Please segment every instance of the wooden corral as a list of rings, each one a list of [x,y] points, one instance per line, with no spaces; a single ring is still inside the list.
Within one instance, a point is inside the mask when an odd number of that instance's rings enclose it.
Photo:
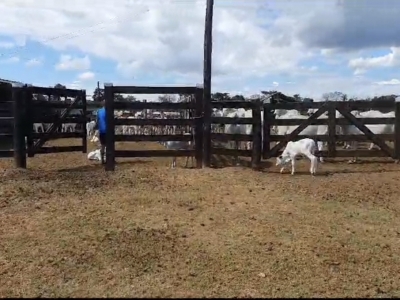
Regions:
[[[32,157],[36,154],[70,152],[79,151],[85,153],[87,152],[86,113],[86,93],[84,90],[62,89],[31,86],[26,86],[22,87],[15,87],[12,89],[13,93],[14,113],[14,153],[17,167],[26,168],[26,156]],[[82,145],[76,146],[52,147],[42,147],[47,141],[62,138],[82,138]],[[81,128],[80,132],[59,132],[60,125],[70,123],[81,124]],[[43,132],[34,132],[33,127],[34,123],[43,123],[52,124]],[[48,95],[48,101],[34,100],[33,94]],[[83,111],[81,116],[71,116],[70,114],[73,109],[79,109]],[[73,101],[60,101],[60,97],[73,98]],[[54,102],[54,98],[59,99]]]
[[[326,102],[304,103],[264,104],[263,149],[263,158],[266,159],[278,156],[288,141],[292,141],[307,137],[320,141],[329,143],[327,151],[323,151],[319,154],[324,157],[391,157],[394,159],[400,159],[400,103],[391,101],[385,102],[377,102],[359,101],[343,102],[330,101]],[[311,109],[318,109],[307,119],[274,119],[272,111],[276,109],[295,110]],[[380,147],[380,150],[336,150],[336,142],[349,142],[351,141],[365,142],[368,141],[373,143]],[[356,110],[385,110],[395,111],[395,118],[357,118],[349,111]],[[394,134],[387,134],[377,135],[371,132],[364,124],[394,124]],[[308,136],[299,134],[309,125],[328,125],[328,135],[320,135]],[[336,135],[336,126],[339,125],[354,125],[364,134],[356,135]],[[299,126],[288,135],[275,135],[271,134],[271,126],[282,126],[283,125],[291,126],[297,125]],[[394,141],[394,149],[388,146],[384,141]],[[337,110],[344,118],[335,119]],[[319,118],[324,112],[328,112],[328,118]],[[280,142],[271,148],[270,146],[272,142]]]
[[[211,134],[209,126],[207,131],[204,135],[204,140],[209,139],[209,143],[206,143],[208,147],[204,146],[204,156],[208,159],[213,155],[241,156],[246,157],[252,157],[252,167],[257,169],[261,160],[262,146],[262,137],[261,108],[262,110],[261,102],[256,101],[254,102],[239,101],[219,102],[211,101],[211,109],[215,108],[219,109],[226,108],[231,108],[235,109],[240,108],[252,110],[252,118],[210,117],[211,124],[220,124],[224,125],[229,124],[233,124],[252,125],[252,135],[242,134],[212,133]],[[222,142],[229,142],[227,141],[246,142],[252,142],[252,150],[234,149],[230,149],[219,147],[214,147],[215,143]],[[211,163],[209,160],[205,164],[210,167]]]
[[[197,87],[147,87],[121,86],[105,85],[105,93],[107,126],[106,141],[106,170],[113,171],[115,168],[115,157],[164,157],[173,156],[177,157],[188,156],[195,156],[197,168],[201,168],[203,163],[203,122],[202,118],[203,104],[202,89]],[[115,125],[129,125],[144,126],[148,125],[163,126],[169,125],[186,126],[190,126],[193,128],[194,136],[190,135],[115,135]],[[115,150],[115,141],[129,141],[133,142],[142,141],[194,141],[194,150],[158,150],[136,151],[129,151]],[[188,110],[194,110],[194,114],[193,118],[175,119],[119,119],[114,117],[114,110],[146,110],[148,109]],[[114,94],[181,94],[194,95],[195,102],[168,103],[162,102],[118,102],[114,101]]]
[[[218,102],[203,98],[203,89],[199,87],[158,87],[114,86],[110,84],[105,86],[106,113],[108,125],[107,140],[107,157],[106,170],[115,170],[115,157],[164,157],[195,156],[198,168],[211,166],[211,155],[219,155],[251,157],[253,168],[258,169],[261,159],[266,159],[280,155],[287,142],[307,137],[327,143],[328,149],[318,153],[324,157],[390,157],[396,160],[400,159],[400,103],[389,101],[370,102],[366,101],[287,103],[263,103],[259,101],[238,101]],[[53,153],[77,151],[87,152],[87,138],[86,127],[88,106],[85,91],[25,86],[23,87],[5,88],[1,90],[1,114],[0,124],[7,123],[14,133],[1,131],[2,137],[14,136],[14,150],[0,151],[0,155],[5,157],[14,155],[18,167],[26,167],[26,156],[31,157],[38,153]],[[194,150],[161,150],[129,151],[115,150],[115,143],[123,141],[135,142],[146,141],[194,141]],[[193,135],[175,134],[143,134],[123,135],[115,133],[115,127],[120,125],[149,126],[189,126]],[[127,102],[115,101],[114,94],[171,94],[192,95],[192,101],[175,103],[159,102]],[[187,111],[179,118],[156,119],[148,118],[116,118],[113,111],[145,111],[153,109],[162,109],[172,111]],[[238,134],[216,133],[211,131],[211,124],[239,124],[252,126],[252,134]],[[211,113],[214,108],[221,109],[225,108],[236,109],[240,108],[253,111],[251,117],[245,118],[215,117]],[[276,109],[306,111],[311,108],[316,110],[309,118],[289,119],[276,119],[273,113]],[[338,150],[335,143],[348,141],[371,142],[378,146],[381,150]],[[371,109],[382,111],[395,111],[395,118],[357,118],[351,114],[352,110],[366,111]],[[63,147],[42,147],[46,141],[59,138],[78,138],[82,138],[82,145]],[[364,124],[393,124],[394,134],[375,135]],[[328,135],[307,136],[300,133],[309,125],[328,125]],[[226,141],[249,142],[253,145],[250,150],[220,148],[216,146]],[[355,135],[341,135],[337,133],[337,126],[353,125],[363,133]],[[79,123],[83,129],[79,132],[58,132],[60,125],[66,123]],[[272,126],[297,126],[289,135],[276,135],[271,132]],[[44,133],[32,131],[33,123],[52,123]],[[33,94],[48,95],[49,101],[34,100]],[[82,109],[82,116],[70,116],[71,110]],[[60,101],[60,97],[73,98],[72,101]],[[394,147],[387,145],[384,141],[394,141]],[[325,119],[319,117],[326,112],[329,114]],[[336,112],[340,113],[344,118],[336,118]],[[50,109],[54,113],[45,113]]]
[[[13,127],[14,117],[13,113],[12,90],[12,85],[8,83],[0,83],[0,158],[11,157],[15,154],[12,149],[13,145]]]

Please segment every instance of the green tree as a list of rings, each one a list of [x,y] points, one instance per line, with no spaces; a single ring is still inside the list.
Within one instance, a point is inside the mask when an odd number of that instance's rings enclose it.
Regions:
[[[92,97],[93,101],[98,102],[102,102],[100,101],[104,100],[104,89],[98,88],[96,87],[93,93]]]
[[[230,100],[237,101],[245,101],[245,97],[242,95],[234,95],[234,96],[230,98]]]
[[[211,99],[214,101],[218,101],[220,102],[222,101],[226,101],[231,100],[231,98],[229,94],[230,93],[224,93],[216,92],[218,93],[214,93],[211,95]]]

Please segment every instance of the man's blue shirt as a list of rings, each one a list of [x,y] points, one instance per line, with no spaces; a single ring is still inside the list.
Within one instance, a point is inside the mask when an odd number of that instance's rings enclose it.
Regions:
[[[100,134],[105,134],[106,132],[107,127],[106,120],[106,113],[105,108],[102,108],[98,110],[97,115],[98,129]]]

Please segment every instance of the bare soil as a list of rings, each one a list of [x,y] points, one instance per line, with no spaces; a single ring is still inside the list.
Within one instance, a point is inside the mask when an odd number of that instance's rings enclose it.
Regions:
[[[91,162],[81,153],[39,155],[29,160],[28,171],[13,170],[12,160],[0,160],[0,297],[7,297],[400,297],[400,166],[385,159],[366,159],[360,164],[350,165],[340,160],[320,165],[320,176],[312,177],[308,174],[309,162],[300,160],[297,175],[282,174],[270,161],[261,172],[242,167],[229,167],[214,169],[184,169],[184,159],[178,160],[178,169],[168,169],[170,159],[161,158],[120,160],[114,173],[106,173],[98,162]],[[157,148],[158,144],[120,144],[119,148]],[[57,145],[78,143],[74,140],[53,141]]]

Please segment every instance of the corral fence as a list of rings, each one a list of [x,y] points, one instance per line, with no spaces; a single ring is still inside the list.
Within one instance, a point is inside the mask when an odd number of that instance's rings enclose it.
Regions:
[[[287,142],[307,137],[327,143],[328,148],[319,154],[325,157],[389,157],[400,160],[400,102],[384,101],[375,102],[365,101],[301,103],[263,103],[259,101],[236,101],[218,102],[203,99],[203,89],[197,86],[183,87],[114,86],[110,84],[105,86],[106,114],[108,124],[106,136],[106,170],[114,171],[116,158],[125,157],[174,157],[195,156],[197,168],[210,167],[212,155],[240,156],[251,157],[253,168],[258,168],[262,159],[268,159],[280,155]],[[87,111],[86,94],[84,90],[76,90],[34,87],[10,88],[10,86],[0,86],[0,134],[3,139],[13,137],[14,151],[0,150],[0,157],[9,157],[14,155],[17,167],[26,167],[26,156],[31,157],[38,153],[55,153],[77,151],[87,153],[87,134],[85,125],[88,120]],[[179,141],[185,142],[190,141],[194,142],[193,148],[178,150],[117,150],[115,142],[140,142],[142,141],[152,142]],[[123,135],[115,132],[116,127],[125,125],[130,126],[170,126],[191,127],[190,134],[155,134],[158,130],[153,131],[151,135],[145,134]],[[164,102],[137,102],[115,101],[115,94],[171,94],[190,95],[191,101],[174,103]],[[181,111],[180,118],[159,119],[141,118],[119,118],[114,115],[117,110],[137,111],[160,110]],[[246,134],[234,134],[211,132],[212,125],[221,125],[225,126],[230,124],[243,125],[252,125],[252,130]],[[338,150],[335,143],[351,141],[370,142],[378,146],[381,150]],[[242,108],[253,113],[250,118],[216,117],[212,115],[213,108],[222,109],[235,109]],[[273,111],[279,109],[304,111],[315,109],[314,113],[307,118],[289,119],[275,118]],[[395,118],[357,118],[351,113],[352,109],[363,111],[369,110],[394,111]],[[43,147],[46,141],[54,138],[81,138],[83,145],[60,147]],[[391,124],[394,128],[394,134],[374,134],[365,124]],[[306,127],[315,125],[327,125],[327,135],[320,135],[307,136],[301,133]],[[342,135],[337,133],[337,126],[355,125],[363,134]],[[223,142],[250,143],[251,149],[230,149],[219,147]],[[60,126],[66,123],[80,123],[82,128],[79,132],[60,132]],[[291,126],[295,127],[288,135],[276,135],[271,129],[276,126]],[[37,122],[51,124],[44,132],[35,132],[32,125]],[[37,100],[36,94],[47,95],[47,101]],[[71,110],[81,109],[81,115],[72,117]],[[385,141],[393,141],[395,146],[389,146]],[[336,118],[336,112],[341,114],[342,118]],[[328,117],[319,118],[326,112]],[[64,97],[64,101],[59,100]]]
[[[15,162],[17,167],[26,168],[27,162],[26,156],[32,157],[36,154],[59,153],[80,151],[78,152],[87,153],[86,112],[86,92],[82,90],[50,88],[33,86],[12,87],[12,102],[14,106],[13,119],[14,133],[13,131],[14,145],[14,153]],[[71,146],[43,146],[48,141],[54,139],[64,139],[67,138],[81,138],[82,142],[81,145]],[[61,130],[62,124],[79,124],[80,130],[76,132],[64,132]],[[49,124],[42,133],[34,130],[34,124]],[[80,110],[81,114],[77,116],[70,113],[74,110]],[[36,95],[46,96],[47,100],[37,99]]]
[[[203,163],[203,89],[198,87],[145,87],[123,86],[114,86],[110,84],[105,86],[105,106],[107,122],[106,143],[106,164],[105,169],[112,172],[115,168],[115,158],[120,157],[180,157],[195,156],[197,168],[201,168]],[[124,126],[122,125],[137,126],[191,126],[193,135],[187,135],[181,134],[169,135],[120,135],[115,133],[115,126]],[[190,114],[182,114],[188,116],[193,115],[189,118],[169,119],[129,119],[115,118],[115,110],[154,110],[152,109],[183,110],[190,110],[195,112]],[[194,148],[190,150],[115,150],[115,142],[139,142],[141,141],[154,142],[177,141],[194,142]],[[171,103],[167,102],[128,102],[114,101],[116,94],[170,94],[193,95],[194,101],[188,102]]]
[[[8,83],[0,83],[0,158],[13,157],[14,153],[13,149],[14,117],[14,113],[12,93],[12,85]]]
[[[194,156],[196,160],[196,167],[201,169],[204,165],[209,166],[211,155],[236,155],[252,158],[252,165],[255,167],[259,165],[262,154],[262,143],[261,108],[260,102],[233,101],[229,102],[211,102],[203,101],[203,89],[199,87],[146,87],[124,86],[114,86],[110,84],[105,86],[106,113],[107,117],[106,150],[106,170],[115,170],[115,157],[181,157]],[[155,134],[151,135],[122,135],[116,134],[115,127],[124,125],[135,126],[191,126],[193,135],[184,135],[180,134],[168,135]],[[140,142],[143,141],[160,142],[171,141],[194,142],[193,150],[119,150],[115,150],[115,142]],[[175,94],[192,95],[193,101],[176,103],[156,102],[126,102],[114,101],[116,94]],[[183,110],[187,112],[181,115],[187,118],[171,119],[129,119],[115,118],[115,110],[153,110]],[[204,112],[210,103],[212,108],[239,108],[252,109],[253,118],[210,117],[206,120]],[[205,126],[207,120],[214,124],[252,124],[253,131],[252,135],[238,134],[212,133],[210,127]],[[217,147],[218,143],[227,141],[244,142],[253,142],[252,150],[232,149]]]
[[[394,159],[400,159],[400,102],[384,101],[377,102],[361,101],[349,101],[343,102],[329,101],[327,102],[305,103],[296,103],[264,104],[263,111],[264,115],[263,134],[263,158],[266,159],[280,155],[287,142],[297,140],[308,137],[321,142],[327,142],[328,148],[326,151],[321,151],[320,155],[324,157],[390,157]],[[277,109],[292,110],[300,110],[317,109],[308,119],[275,119],[272,111]],[[357,118],[350,112],[353,110],[386,110],[395,112],[395,118]],[[337,150],[336,145],[337,142],[352,142],[350,141],[365,142],[371,142],[378,146],[381,150],[364,150],[360,149],[350,150]],[[394,126],[394,134],[374,134],[365,124],[388,124]],[[314,125],[328,125],[328,135],[304,135],[300,133],[307,127]],[[345,126],[348,125],[353,125],[360,130],[363,134],[356,134],[345,135],[337,134],[337,126]],[[272,126],[297,126],[290,134],[284,135],[275,135],[271,133]],[[387,146],[386,141],[394,141],[394,147]],[[328,113],[328,118],[318,118],[326,112]],[[341,114],[344,118],[336,118],[336,111]],[[276,144],[271,148],[273,141]]]
[[[241,108],[252,111],[252,117],[243,118],[231,117],[215,117],[208,114],[206,121],[205,119],[204,140],[209,142],[204,142],[204,149],[205,165],[210,166],[211,164],[211,155],[217,155],[251,157],[252,168],[257,168],[260,163],[262,154],[262,126],[261,117],[262,107],[261,102],[257,101],[253,102],[241,101],[232,101],[222,102],[212,101],[209,103],[204,103],[205,111],[207,111],[207,107],[219,109],[227,108],[228,109],[237,109]],[[220,125],[224,126],[229,124],[234,125],[252,125],[252,130],[251,134],[246,134],[240,133],[236,134],[228,133],[221,133],[211,132],[212,125]],[[252,146],[252,150],[246,149],[231,149],[224,147],[223,143],[227,143],[228,142],[233,142],[237,143],[246,142],[244,143],[251,142]]]

